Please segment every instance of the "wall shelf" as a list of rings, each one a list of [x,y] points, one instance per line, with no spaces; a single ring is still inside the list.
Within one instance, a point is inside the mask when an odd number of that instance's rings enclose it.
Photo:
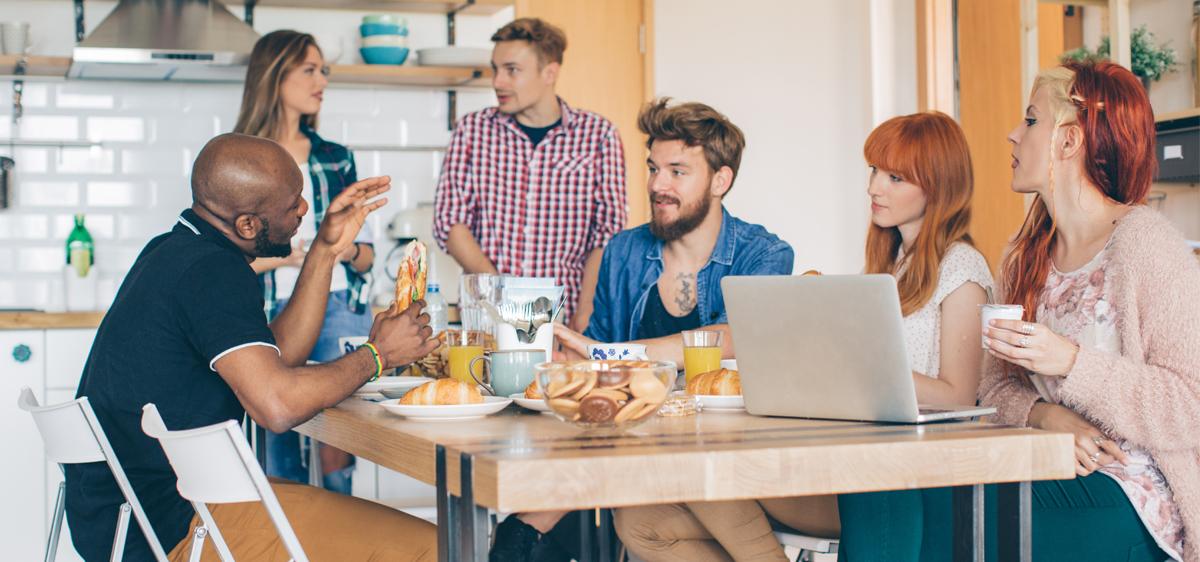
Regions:
[[[334,84],[361,84],[457,88],[473,87],[484,88],[490,87],[492,72],[490,68],[436,67],[381,65],[364,65],[335,65],[331,67],[329,81]]]
[[[65,76],[72,60],[68,57],[34,56],[27,56],[27,67],[24,76],[33,77],[50,77],[61,78]],[[15,76],[17,65],[21,57],[17,55],[0,55],[0,76]]]
[[[280,7],[358,11],[408,12],[444,14],[455,13],[466,15],[491,15],[503,9],[514,5],[515,0],[257,0],[255,7]],[[236,0],[227,3],[237,4]]]

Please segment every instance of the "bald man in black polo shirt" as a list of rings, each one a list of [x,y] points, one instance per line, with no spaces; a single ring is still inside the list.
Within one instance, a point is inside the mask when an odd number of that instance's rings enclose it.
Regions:
[[[285,256],[307,206],[301,195],[303,179],[288,152],[273,141],[232,133],[211,140],[197,157],[192,174],[193,206],[182,213],[172,231],[149,242],[128,274],[99,329],[79,386],[79,395],[88,397],[170,560],[181,561],[189,555],[191,531],[198,523],[191,505],[176,493],[176,479],[160,446],[140,430],[141,408],[155,402],[170,430],[188,429],[248,416],[274,432],[285,432],[345,398],[377,372],[372,351],[363,348],[329,364],[303,366],[322,326],[330,278],[339,254],[351,244],[368,215],[387,201],[376,197],[389,189],[388,177],[370,178],[348,187],[331,203],[305,261],[291,303],[270,325],[265,321],[261,291],[249,263],[258,257]],[[298,484],[273,482],[273,487],[308,556],[315,560],[435,560],[436,532],[430,524],[376,504]],[[105,463],[67,465],[67,513],[75,548],[88,560],[108,560],[119,507],[124,500]],[[218,505],[210,507],[236,559],[287,560],[277,534],[259,503]],[[378,347],[385,369],[406,365],[436,348],[420,302],[401,315],[377,315],[369,340]],[[138,527],[130,526],[124,560],[155,560]],[[204,557],[216,556],[209,546]]]

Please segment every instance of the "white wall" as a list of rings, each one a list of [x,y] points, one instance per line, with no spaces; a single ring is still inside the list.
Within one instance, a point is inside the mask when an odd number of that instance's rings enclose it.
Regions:
[[[916,110],[915,47],[915,11],[912,0],[756,0],[738,4],[735,12],[725,0],[655,0],[655,87],[657,94],[706,103],[724,113],[746,133],[747,144],[737,182],[725,202],[731,213],[764,226],[790,243],[796,251],[796,270],[817,269],[831,273],[852,273],[861,270],[868,215],[866,167],[862,159],[862,145],[874,122]],[[872,8],[895,15],[896,20],[872,16]]]
[[[25,87],[25,115],[15,136],[23,139],[103,141],[101,148],[15,148],[15,205],[0,212],[0,307],[43,308],[53,304],[73,212],[84,212],[97,245],[96,262],[100,277],[101,306],[105,306],[146,241],[169,228],[180,211],[190,204],[189,176],[192,159],[208,139],[233,127],[240,102],[241,84],[204,84],[28,80]],[[337,142],[367,144],[444,145],[448,141],[446,92],[423,89],[329,87],[320,119],[320,134]],[[388,174],[394,178],[388,206],[377,212],[374,227],[381,262],[389,246],[384,243],[383,229],[394,214],[432,200],[442,154],[357,151],[359,177]],[[357,26],[362,13],[259,8],[255,28],[260,34],[283,27],[315,33],[329,56],[341,51],[342,62],[357,62]],[[0,20],[31,21],[34,53],[67,56],[74,42],[72,8],[70,2],[0,1]],[[511,10],[490,17],[468,16],[459,17],[458,44],[487,46],[493,30],[512,17]],[[410,46],[416,48],[446,44],[445,17],[414,14],[409,16]],[[0,81],[0,139],[11,136],[10,81]],[[495,103],[490,90],[459,93],[459,114]],[[88,0],[86,21],[90,31],[115,4]],[[0,155],[11,151],[1,139]],[[378,290],[387,291],[387,283],[377,283]]]
[[[1150,98],[1156,113],[1169,113],[1195,107],[1193,96],[1194,61],[1197,56],[1191,40],[1192,0],[1135,0],[1130,6],[1131,30],[1144,25],[1155,35],[1156,44],[1166,43],[1176,51],[1178,65],[1176,71],[1165,76],[1161,81],[1153,83],[1150,90]],[[1086,46],[1093,50],[1098,47],[1101,37],[1108,35],[1108,30],[1102,27],[1103,14],[1108,10],[1102,7],[1084,7],[1084,41]]]

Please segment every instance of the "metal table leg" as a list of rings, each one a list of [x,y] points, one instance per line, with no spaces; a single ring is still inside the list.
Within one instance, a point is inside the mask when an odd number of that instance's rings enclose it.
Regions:
[[[602,509],[599,513],[599,525],[597,530],[598,538],[598,546],[600,554],[600,560],[604,561],[615,560],[618,547],[616,543],[620,542],[614,540],[615,534],[613,530],[613,511],[610,509]]]
[[[1031,486],[1030,482],[1000,484],[998,490],[998,520],[999,560],[1006,562],[1011,561],[1032,562],[1032,524],[1031,519],[1032,503]]]
[[[953,560],[959,561],[985,562],[985,535],[984,486],[980,485],[954,487],[953,492]]]
[[[461,560],[465,561],[486,562],[488,558],[488,538],[489,524],[487,508],[478,506],[474,500],[473,483],[473,460],[471,455],[464,453],[460,453],[460,473],[461,479],[459,521],[461,530],[460,543]]]
[[[449,562],[459,560],[458,552],[457,499],[450,495],[447,480],[446,452],[443,446],[436,445],[436,468],[438,556],[439,562]]]
[[[579,551],[579,557],[578,562],[596,562],[594,547],[595,541],[594,542],[595,525],[593,522],[594,510],[581,510],[574,515],[578,515]]]

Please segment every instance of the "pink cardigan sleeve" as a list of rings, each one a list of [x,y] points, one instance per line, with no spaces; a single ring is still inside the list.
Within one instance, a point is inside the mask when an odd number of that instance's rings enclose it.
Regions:
[[[981,405],[987,407],[996,407],[997,413],[991,418],[995,422],[1017,426],[1027,426],[1030,412],[1039,395],[1029,380],[1027,373],[1024,369],[1016,369],[1011,373],[1005,368],[1006,362],[985,356],[984,370],[978,393]]]
[[[1195,448],[1200,441],[1200,267],[1175,232],[1149,225],[1122,244],[1123,273],[1126,277],[1123,294],[1117,297],[1126,355],[1116,355],[1082,347],[1072,369],[1058,389],[1063,402],[1117,435],[1141,445],[1163,451]],[[1140,356],[1128,352],[1136,344],[1142,349]]]

